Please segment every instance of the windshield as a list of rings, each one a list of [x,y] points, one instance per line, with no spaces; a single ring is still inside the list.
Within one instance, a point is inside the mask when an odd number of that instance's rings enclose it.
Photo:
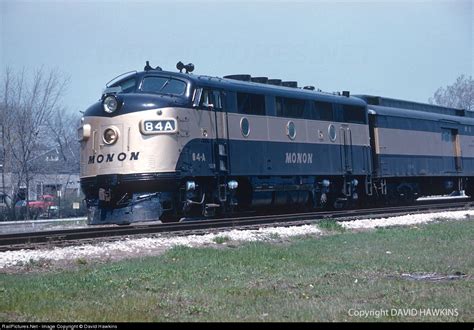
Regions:
[[[136,80],[134,76],[133,78],[125,79],[118,82],[107,88],[110,89],[119,89],[118,92],[125,93],[129,93],[134,91],[135,90],[136,82]]]
[[[164,94],[184,95],[186,91],[186,83],[183,81],[171,78],[162,77],[154,76],[149,76],[144,78],[141,84],[140,90],[144,92],[148,92]]]

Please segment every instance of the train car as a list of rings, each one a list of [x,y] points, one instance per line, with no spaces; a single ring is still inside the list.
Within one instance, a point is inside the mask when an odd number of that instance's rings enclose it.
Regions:
[[[385,196],[385,200],[397,202],[403,201],[412,202],[421,196],[432,195],[464,195],[467,189],[467,194],[472,196],[472,178],[474,174],[474,113],[468,111],[376,96],[360,95],[359,97],[367,102],[369,116],[373,167],[374,171],[371,182],[373,189],[369,193],[379,196]]]
[[[81,186],[86,198],[90,224],[126,224],[139,221],[169,221],[189,217],[206,217],[260,209],[267,210],[301,208],[309,209],[358,201],[370,187],[369,177],[373,173],[366,102],[345,92],[341,95],[318,92],[311,86],[298,88],[297,83],[246,75],[236,75],[219,78],[192,74],[193,65],[184,65],[180,62],[177,66],[180,72],[170,72],[147,65],[143,71],[127,74],[107,86],[100,100],[86,110],[79,132],[81,143]]]
[[[268,212],[375,204],[412,203],[422,195],[449,194],[463,197],[472,196],[474,171],[474,115],[467,111],[369,95],[351,96],[349,92],[337,93],[324,93],[311,86],[299,87],[296,82],[244,74],[226,76],[222,78],[191,74],[195,66],[178,62],[176,72],[153,68],[147,63],[143,71],[124,74],[108,84],[100,99],[86,111],[79,132],[81,144],[81,186],[86,198],[89,224],[126,224],[143,221],[176,221],[261,211]]]

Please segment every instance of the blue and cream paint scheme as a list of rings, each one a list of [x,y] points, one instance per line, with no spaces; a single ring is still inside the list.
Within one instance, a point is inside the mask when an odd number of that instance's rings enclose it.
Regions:
[[[212,143],[217,137],[213,111],[184,108],[159,108],[109,118],[99,117],[84,117],[83,126],[89,131],[88,136],[81,145],[81,177],[85,178],[100,175],[114,174],[174,172],[179,170],[183,175],[198,176],[213,176],[215,171],[215,158],[213,154]],[[345,172],[346,165],[342,156],[347,148],[348,165],[351,169],[352,173],[362,175],[370,172],[370,145],[367,125],[352,124],[348,125],[341,123],[261,116],[243,115],[231,113],[219,112],[219,116],[227,117],[227,123],[221,126],[225,142],[228,146],[230,175],[312,175],[316,172],[326,175],[335,175]],[[175,123],[169,131],[149,133],[144,130],[144,121],[160,121]],[[103,131],[108,128],[114,128],[119,136],[115,144],[109,145],[102,140]],[[250,129],[248,136],[243,136],[240,123],[243,117],[248,120]],[[294,122],[296,133],[294,138],[290,138],[287,133],[288,122]],[[336,131],[332,140],[330,134],[331,128]]]
[[[261,115],[249,115],[232,112],[225,106],[221,109],[206,110],[189,107],[163,107],[139,109],[105,117],[98,109],[83,118],[82,129],[86,134],[81,147],[81,177],[86,178],[101,175],[114,174],[174,172],[178,171],[183,175],[199,176],[214,175],[216,159],[213,153],[212,142],[218,140],[226,142],[226,151],[229,155],[229,170],[231,175],[312,175],[317,172],[326,175],[338,175],[347,171],[360,175],[369,173],[371,169],[368,125],[300,119]],[[203,81],[194,77],[204,87],[214,87],[223,81],[230,86],[241,82],[233,82],[228,79],[207,79]],[[110,127],[117,131],[118,139],[114,144],[108,144],[103,141],[103,131]],[[248,121],[249,131],[247,135],[243,134],[241,126],[242,119]],[[269,86],[264,86],[268,89],[281,89],[290,94],[292,88]],[[289,124],[294,127],[294,137],[288,133]],[[307,91],[297,91],[309,95],[318,93]]]
[[[378,177],[454,177],[471,176],[474,172],[474,118],[463,116],[452,116],[427,112],[383,106],[369,105],[369,114],[375,118],[373,128],[375,169]]]
[[[256,81],[220,78],[148,69],[128,76],[111,85],[99,101],[86,111],[79,132],[81,143],[81,185],[88,203],[90,223],[125,223],[156,220],[164,214],[185,211],[189,205],[217,206],[216,200],[232,207],[238,202],[228,190],[241,189],[245,180],[249,190],[240,190],[249,195],[250,204],[270,206],[296,202],[305,204],[318,195],[322,203],[331,187],[335,198],[342,193],[348,199],[356,199],[361,192],[372,196],[372,189],[379,189],[382,196],[387,194],[387,180],[391,180],[395,192],[405,178],[436,177],[474,177],[474,117],[469,114],[460,115],[458,110],[362,95],[357,97],[318,92],[311,88],[298,88],[273,85]],[[261,96],[249,103],[264,99],[264,111],[244,111],[238,105],[239,94]],[[289,116],[285,116],[276,108],[288,101]],[[209,185],[198,196],[193,196],[197,183]],[[305,110],[296,116],[293,111],[294,104],[304,104]],[[148,77],[157,92],[147,90],[143,84]],[[421,180],[410,180],[409,189],[416,190]],[[325,105],[330,105],[331,118],[322,115]],[[222,185],[221,178],[226,188],[223,193],[211,190]],[[209,101],[214,97],[214,103],[202,102],[205,92]],[[351,109],[357,109],[357,116]]]
[[[91,223],[101,223],[114,222],[113,217],[124,218],[123,223],[136,221],[138,210],[114,207],[106,203],[118,195],[123,194],[123,199],[130,199],[132,193],[132,204],[141,200],[143,194],[150,196],[159,191],[155,198],[162,204],[164,192],[171,194],[178,190],[183,179],[213,178],[217,176],[253,178],[267,177],[272,184],[278,183],[278,177],[287,177],[281,181],[286,184],[290,176],[300,183],[303,176],[310,186],[322,178],[341,175],[364,176],[371,172],[370,147],[368,125],[339,122],[280,117],[276,116],[274,102],[267,105],[267,113],[260,115],[238,113],[236,107],[236,93],[258,93],[267,97],[300,97],[311,100],[322,99],[329,103],[338,101],[365,106],[363,101],[353,98],[332,95],[294,88],[244,82],[227,79],[157,71],[134,74],[137,85],[148,76],[178,78],[187,85],[184,95],[165,95],[139,92],[139,85],[136,92],[118,94],[109,102],[106,95],[86,111],[80,131],[81,147],[81,183],[92,209]],[[219,106],[201,106],[195,103],[197,90],[218,90],[222,97],[219,101]],[[163,211],[152,214],[139,214],[148,221]],[[119,105],[119,111],[105,111],[109,103],[113,106]],[[124,204],[121,197],[118,204]],[[153,207],[159,204],[155,201]]]

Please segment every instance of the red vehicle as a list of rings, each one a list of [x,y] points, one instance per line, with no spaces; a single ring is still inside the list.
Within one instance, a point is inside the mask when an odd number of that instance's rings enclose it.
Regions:
[[[57,208],[54,200],[54,196],[50,195],[41,195],[38,200],[28,201],[29,210],[30,218],[32,219],[36,219],[39,217],[44,217],[48,218],[52,216],[56,212]],[[24,219],[26,215],[26,200],[21,200],[16,203],[15,208],[16,215],[17,219]]]

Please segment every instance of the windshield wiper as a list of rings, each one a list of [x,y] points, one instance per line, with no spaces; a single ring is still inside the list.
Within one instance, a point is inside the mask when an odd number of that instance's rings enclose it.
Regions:
[[[163,85],[158,92],[161,92],[169,83],[171,79],[168,79]]]

